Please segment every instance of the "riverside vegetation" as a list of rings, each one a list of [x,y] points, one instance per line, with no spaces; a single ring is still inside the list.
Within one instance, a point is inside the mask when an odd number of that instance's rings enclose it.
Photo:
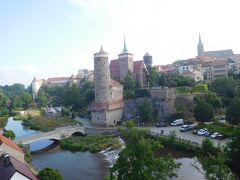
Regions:
[[[93,153],[99,152],[108,148],[111,148],[112,150],[121,148],[121,145],[117,137],[113,137],[112,135],[91,135],[87,136],[75,136],[65,139],[60,142],[60,147],[67,150],[76,151],[89,151]]]
[[[20,120],[24,121],[22,123],[23,125],[28,127],[33,130],[48,131],[54,130],[55,128],[63,126],[72,125],[76,124],[77,123],[73,120],[67,117],[51,118],[43,117],[45,116],[41,115],[40,111],[34,110],[36,111],[27,111],[28,116],[18,115],[14,116],[14,120]]]

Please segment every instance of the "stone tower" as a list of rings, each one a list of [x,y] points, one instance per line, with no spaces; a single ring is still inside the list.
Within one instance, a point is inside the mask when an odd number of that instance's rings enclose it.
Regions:
[[[143,57],[144,62],[146,66],[152,66],[152,56],[147,52]]]
[[[94,54],[94,84],[95,96],[95,100],[91,105],[90,109],[91,107],[92,124],[96,126],[103,126],[105,127],[114,126],[121,120],[123,111],[123,86],[117,82],[112,80],[110,77],[110,72],[109,68],[108,55],[105,51],[104,53],[102,46],[99,52]]]
[[[121,82],[126,77],[129,72],[132,74],[133,72],[133,54],[129,53],[127,49],[125,38],[124,39],[124,43],[123,50],[118,56],[119,61],[120,77]]]
[[[42,79],[36,79],[36,78],[35,76],[31,84],[32,92],[32,96],[33,100],[35,100],[38,94],[39,89],[40,89],[44,82]]]
[[[94,79],[95,97],[95,102],[106,102],[110,100],[110,86],[111,82],[109,66],[108,57],[108,55],[105,51],[104,53],[102,46],[99,52],[94,54]]]
[[[204,47],[202,42],[201,39],[200,32],[199,34],[199,42],[197,47],[198,55],[199,56],[204,56]]]

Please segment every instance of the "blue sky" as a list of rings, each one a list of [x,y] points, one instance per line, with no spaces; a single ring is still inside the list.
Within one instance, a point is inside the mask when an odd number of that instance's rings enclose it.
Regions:
[[[196,56],[196,46],[198,39],[198,33],[201,32],[205,49],[210,50],[225,49],[232,48],[235,53],[240,53],[240,45],[239,8],[240,3],[236,0],[213,0],[209,1],[205,0],[167,0],[103,0],[0,0],[0,85],[19,83],[29,85],[35,75],[38,78],[43,78],[59,76],[69,76],[72,74],[76,74],[78,69],[83,68],[93,69],[93,53],[99,50],[101,43],[109,55],[109,59],[114,59],[121,52],[123,44],[123,36],[125,33],[128,48],[134,55],[134,60],[140,60],[147,50],[153,55],[154,64],[166,64],[178,59],[189,58]]]

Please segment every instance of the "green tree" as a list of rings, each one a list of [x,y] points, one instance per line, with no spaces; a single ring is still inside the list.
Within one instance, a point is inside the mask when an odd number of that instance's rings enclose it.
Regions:
[[[240,160],[240,126],[238,126],[238,128],[237,126],[233,132],[233,137],[229,144],[228,144],[226,149],[229,160],[228,163],[230,166],[234,171],[239,173],[240,172],[240,168],[239,164]]]
[[[217,94],[212,92],[208,92],[205,96],[205,99],[207,103],[212,105],[214,109],[215,108],[216,110],[216,108],[220,108],[222,105],[221,99],[218,95],[217,97]]]
[[[120,152],[119,157],[117,161],[113,167],[111,171],[113,172],[117,172],[117,179],[122,180],[128,180],[141,179],[152,180],[167,179],[176,175],[174,170],[179,168],[180,164],[175,162],[173,158],[169,155],[164,157],[156,157],[154,152],[157,148],[161,148],[162,146],[159,141],[148,139],[146,139],[147,132],[133,128],[129,133],[127,137],[128,141],[124,150]]]
[[[199,121],[204,121],[202,122],[209,121],[214,117],[214,111],[212,105],[208,104],[206,101],[201,99],[196,102],[197,103],[194,109],[194,117]]]
[[[15,133],[11,130],[9,130],[5,132],[4,131],[3,135],[8,138],[13,139],[11,140],[15,139]]]
[[[175,76],[173,80],[175,82],[176,86],[179,86],[177,87],[182,86],[194,86],[195,83],[193,79],[192,78],[179,75],[177,76]]]
[[[212,141],[208,138],[207,138],[203,140],[202,143],[202,150],[203,154],[208,155],[212,155],[217,153],[217,148],[215,148]]]
[[[130,120],[126,122],[126,126],[128,129],[132,129],[135,125],[135,124],[134,120]]]
[[[136,84],[132,74],[131,73],[127,73],[129,74],[124,78],[123,84],[124,90],[129,90],[133,91],[135,88],[135,86]]]
[[[63,177],[62,176],[57,169],[48,168],[48,167],[44,169],[39,172],[38,177],[40,180],[63,180]]]
[[[7,96],[5,96],[0,90],[0,116],[5,116],[9,114],[9,111],[7,105],[8,100]]]
[[[227,159],[225,154],[221,152],[222,153],[218,153],[215,157],[214,155],[210,155],[206,156],[207,155],[203,155],[200,157],[198,157],[199,162],[200,161],[205,172],[204,174],[207,180],[234,180],[236,179],[235,175],[231,172],[231,169],[227,166],[226,161]]]
[[[237,85],[237,81],[235,80],[231,77],[221,77],[223,78],[219,78],[212,82],[211,86],[210,86],[212,90],[218,94],[218,95],[230,98],[234,97]]]
[[[48,103],[48,97],[44,90],[45,89],[40,89],[38,93],[37,99],[36,100],[38,104],[38,107],[43,108],[41,107],[46,107]]]
[[[155,67],[147,66],[146,70],[145,68],[143,72],[149,87],[152,87],[157,85],[159,73],[157,71]]]
[[[140,117],[141,121],[146,122],[152,122],[153,120],[153,110],[152,105],[150,99],[144,98],[141,104],[140,105],[139,109],[140,113]]]
[[[226,120],[230,123],[231,123],[235,124],[240,123],[240,97],[235,97],[230,103],[230,104],[227,109],[226,114]]]

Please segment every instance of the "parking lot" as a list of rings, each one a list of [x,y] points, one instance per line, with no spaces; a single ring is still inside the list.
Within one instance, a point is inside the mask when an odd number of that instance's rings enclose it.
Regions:
[[[151,132],[161,134],[161,130],[163,130],[164,135],[169,135],[171,131],[175,131],[178,138],[179,136],[182,139],[189,140],[196,143],[201,144],[203,139],[207,137],[203,136],[199,136],[195,134],[192,133],[192,130],[185,132],[180,132],[180,127],[182,126],[171,126],[167,127],[149,127],[149,128]],[[225,146],[228,141],[228,139],[219,140],[215,139],[210,139],[213,141],[214,145],[214,146],[218,146],[218,143],[221,146]],[[197,124],[193,124],[194,127]]]

